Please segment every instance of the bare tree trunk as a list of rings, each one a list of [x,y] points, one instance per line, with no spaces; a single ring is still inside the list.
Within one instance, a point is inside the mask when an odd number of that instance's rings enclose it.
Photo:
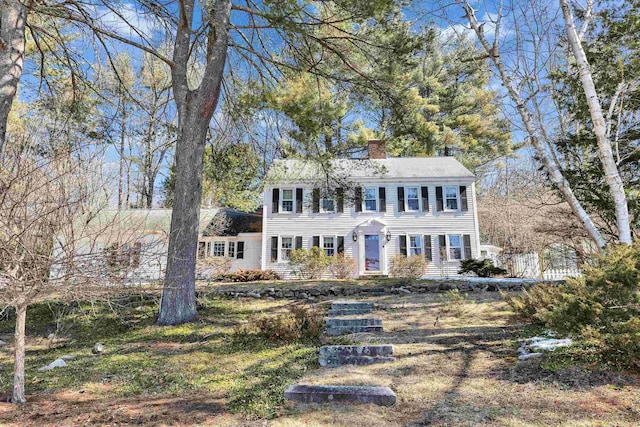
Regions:
[[[12,104],[17,92],[17,87],[23,71],[25,44],[25,30],[27,15],[27,8],[18,0],[0,0],[0,159],[2,159],[6,141],[7,123]]]
[[[16,318],[14,344],[14,377],[12,403],[17,404],[26,402],[25,393],[25,341],[26,319],[27,305],[23,303],[16,306]]]
[[[227,55],[229,35],[229,24],[231,0],[217,0],[211,11],[209,41],[207,48],[207,63],[199,87],[194,90],[189,89],[187,78],[187,69],[191,47],[192,22],[194,11],[194,0],[185,0],[180,3],[180,13],[173,55],[172,79],[173,91],[178,113],[178,134],[176,146],[176,162],[175,173],[176,177],[166,273],[158,321],[162,325],[174,325],[194,321],[197,317],[195,298],[195,274],[202,189],[202,176],[205,142],[210,120],[217,107]]]
[[[577,32],[568,0],[559,0],[563,13],[567,35],[579,73],[582,86],[586,96],[593,125],[593,129],[597,142],[599,155],[603,168],[610,193],[614,201],[618,231],[618,238],[621,243],[631,244],[632,242],[627,201],[623,183],[613,156],[611,143],[607,135],[606,123],[585,52]]]
[[[558,164],[540,140],[533,117],[527,107],[526,102],[519,94],[503,63],[498,51],[498,37],[497,33],[493,46],[488,42],[470,4],[466,0],[462,3],[471,27],[496,68],[499,76],[510,97],[515,104],[531,143],[534,148],[551,180],[563,195],[573,212],[581,222],[589,235],[599,247],[604,247],[607,243],[593,222],[591,218],[573,192],[569,183],[564,176]],[[498,26],[496,32],[500,30]]]
[[[125,141],[126,112],[125,100],[122,97],[121,100],[123,107],[121,113],[122,117],[120,135],[120,142],[119,153],[120,157],[119,166],[118,191],[118,209],[122,209],[123,203],[124,169],[125,155],[124,157]]]

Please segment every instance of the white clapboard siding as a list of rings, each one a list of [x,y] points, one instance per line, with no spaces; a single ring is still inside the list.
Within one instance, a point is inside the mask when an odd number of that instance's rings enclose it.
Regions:
[[[406,234],[431,235],[434,259],[427,272],[427,276],[456,275],[459,267],[459,261],[440,261],[438,254],[438,235],[449,234],[470,235],[471,243],[472,257],[479,257],[479,243],[475,199],[475,188],[471,177],[463,180],[421,180],[393,181],[387,180],[360,182],[361,186],[386,187],[386,212],[355,212],[354,205],[345,199],[344,213],[311,213],[312,186],[292,183],[286,186],[274,186],[278,188],[304,188],[303,213],[272,213],[272,186],[266,188],[264,193],[262,267],[266,269],[272,269],[290,278],[291,270],[287,262],[271,263],[271,236],[302,236],[303,248],[311,248],[313,236],[345,236],[345,254],[357,258],[357,248],[351,237],[357,226],[367,220],[375,219],[385,224],[392,236],[391,241],[385,243],[385,250],[380,254],[388,260],[393,256],[400,253],[398,235]],[[467,185],[468,212],[436,212],[436,186]],[[429,186],[429,212],[398,212],[397,186]]]
[[[231,268],[230,271],[247,270],[259,270],[261,267],[261,255],[262,237],[261,233],[241,233],[237,236],[213,236],[201,237],[199,241],[202,242],[210,242],[213,250],[213,242],[225,242],[225,255],[228,255],[229,242],[235,242],[235,257],[231,264]],[[237,242],[244,242],[244,257],[241,259],[237,259]]]

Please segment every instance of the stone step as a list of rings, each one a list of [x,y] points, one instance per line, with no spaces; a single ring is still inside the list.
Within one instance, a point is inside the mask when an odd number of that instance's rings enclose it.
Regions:
[[[371,313],[372,309],[368,308],[364,309],[331,309],[327,312],[328,316],[337,316],[358,315],[367,314]]]
[[[394,349],[393,345],[333,345],[329,346],[324,346],[320,347],[319,352],[320,357],[328,358],[332,358],[356,356],[389,356],[393,354]]]
[[[334,336],[352,333],[362,333],[369,332],[367,333],[383,332],[383,326],[343,326],[341,327],[327,327],[325,330],[326,335]]]
[[[373,310],[374,308],[374,303],[370,302],[356,301],[333,301],[331,308],[333,310],[347,310],[345,309],[354,310],[366,310],[364,309]]]
[[[292,385],[285,392],[285,398],[291,400],[308,403],[318,403],[341,402],[369,404],[370,403],[382,406],[393,406],[396,402],[396,395],[390,388],[386,387],[364,386],[341,386],[321,385],[317,386],[303,385]]]
[[[361,326],[382,326],[382,320],[377,318],[326,318],[325,322],[328,327],[338,327]]]
[[[336,367],[346,365],[366,366],[372,364],[394,362],[397,358],[390,356],[344,356],[342,357],[337,357],[333,358],[329,357],[319,357],[319,364],[323,367]]]

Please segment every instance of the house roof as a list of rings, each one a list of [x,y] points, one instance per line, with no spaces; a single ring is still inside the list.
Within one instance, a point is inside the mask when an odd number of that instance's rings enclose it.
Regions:
[[[336,175],[344,175],[354,178],[422,178],[432,179],[441,178],[474,178],[474,174],[453,157],[403,157],[401,158],[373,159],[336,159],[331,161],[328,167],[322,167],[319,163],[298,159],[286,159],[274,161],[267,175],[267,181],[274,182],[286,181],[311,180],[320,179],[326,175],[328,171]]]
[[[145,234],[163,234],[168,235],[170,231],[172,209],[132,209],[130,210],[105,210],[93,215],[87,214],[73,227],[78,228],[89,228],[98,234],[103,230],[109,235],[126,233]],[[216,208],[212,209],[201,209],[198,235],[210,235],[231,236],[246,232],[261,232],[262,219],[260,215],[246,213],[224,208]]]

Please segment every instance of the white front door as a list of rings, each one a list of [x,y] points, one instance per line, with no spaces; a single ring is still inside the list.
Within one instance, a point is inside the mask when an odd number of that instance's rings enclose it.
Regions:
[[[379,235],[375,234],[376,235],[365,235],[364,238],[365,269],[364,267],[365,272],[381,272],[380,255],[380,239]]]

